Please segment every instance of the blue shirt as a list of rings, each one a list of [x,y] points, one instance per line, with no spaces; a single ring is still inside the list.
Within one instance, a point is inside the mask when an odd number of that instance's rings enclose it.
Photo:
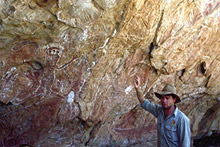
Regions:
[[[158,146],[161,147],[190,147],[191,136],[190,127],[190,122],[187,116],[176,107],[175,111],[171,114],[165,119],[164,120],[165,116],[162,106],[158,105],[156,105],[148,100],[146,98],[145,102],[140,105],[146,110],[155,116],[158,120]]]

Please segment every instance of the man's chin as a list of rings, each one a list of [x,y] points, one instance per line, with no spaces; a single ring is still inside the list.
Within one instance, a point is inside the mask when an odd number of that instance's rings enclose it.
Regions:
[[[166,104],[162,104],[162,107],[166,107],[167,105]]]
[[[167,105],[163,105],[161,106],[165,109],[168,109],[170,107]]]

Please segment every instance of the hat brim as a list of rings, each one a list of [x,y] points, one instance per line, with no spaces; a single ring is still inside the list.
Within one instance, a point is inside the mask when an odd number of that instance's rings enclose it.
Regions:
[[[181,101],[178,95],[175,94],[171,92],[155,92],[156,98],[157,96],[160,100],[162,96],[173,95],[175,98],[176,96],[176,100],[175,104],[181,102]]]

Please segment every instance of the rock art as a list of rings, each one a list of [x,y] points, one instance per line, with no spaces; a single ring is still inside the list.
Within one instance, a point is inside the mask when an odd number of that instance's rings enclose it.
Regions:
[[[198,140],[205,138],[213,138],[214,145],[219,145],[216,139],[219,135],[220,130],[219,115],[220,111],[219,107],[220,81],[219,71],[220,59],[219,51],[220,45],[220,2],[216,0],[184,0],[180,1],[174,0],[147,0],[117,0],[23,0],[18,1],[10,0],[0,2],[0,131],[0,147],[18,147],[22,144],[28,144],[34,146],[140,146],[157,146],[157,121],[154,116],[143,110],[138,102],[134,88],[134,78],[137,74],[141,79],[141,88],[145,97],[156,104],[160,104],[159,99],[155,97],[154,92],[162,90],[166,82],[175,85],[179,96],[183,99],[177,106],[189,117],[193,141],[198,145]]]

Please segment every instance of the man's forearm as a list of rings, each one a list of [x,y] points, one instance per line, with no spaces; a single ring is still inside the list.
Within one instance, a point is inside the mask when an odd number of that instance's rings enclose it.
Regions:
[[[144,103],[145,99],[143,93],[139,87],[136,87],[138,88],[134,88],[136,89],[137,97],[139,101],[141,104]]]

